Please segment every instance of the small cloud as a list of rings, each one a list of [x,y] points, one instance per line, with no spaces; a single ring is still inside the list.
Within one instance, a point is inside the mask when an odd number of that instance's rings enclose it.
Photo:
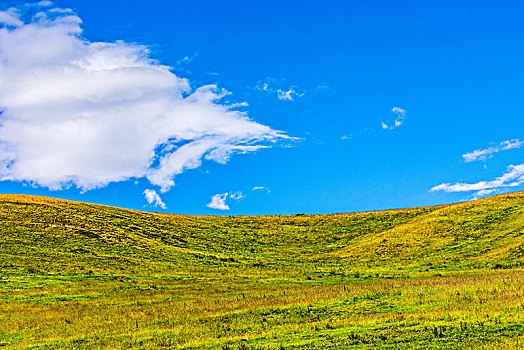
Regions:
[[[61,14],[69,14],[73,13],[73,10],[68,8],[53,8],[49,10],[50,13]]]
[[[175,71],[190,75],[193,73],[188,69],[188,65],[195,60],[198,55],[198,53],[194,53],[194,54],[189,56],[187,55],[181,58],[176,61],[172,68]]]
[[[155,190],[147,189],[143,192],[143,193],[148,203],[148,204],[161,207],[163,209],[167,209],[166,205],[165,204]]]
[[[52,2],[50,1],[41,1],[37,4],[44,7],[47,6],[51,6],[52,4]]]
[[[399,107],[393,107],[392,110],[393,113],[399,114],[405,116],[406,112],[406,110]]]
[[[449,193],[454,192],[475,192],[474,196],[478,198],[494,192],[499,189],[504,188],[516,187],[524,183],[524,164],[518,165],[510,165],[502,176],[490,181],[481,181],[474,183],[461,183],[459,182],[454,184],[448,183],[444,183],[436,186],[430,189],[431,192],[438,191],[444,191]]]
[[[246,196],[242,191],[239,191],[235,192],[227,192],[219,194],[215,194],[211,199],[210,203],[207,204],[207,207],[214,209],[221,210],[230,210],[230,208],[227,204],[226,202],[228,199],[233,199],[239,201],[246,197]]]
[[[506,150],[517,149],[524,145],[524,141],[520,141],[519,139],[512,139],[514,140],[509,140],[501,142],[498,145],[489,147],[485,149],[478,149],[468,153],[463,154],[463,160],[467,163],[480,160],[484,161],[489,158],[493,157],[493,154]]]
[[[382,129],[387,130],[392,130],[402,125],[404,122],[406,118],[406,110],[399,107],[393,107],[390,111],[396,115],[396,116],[395,120],[390,123],[389,124],[383,121],[381,123]]]
[[[231,193],[228,197],[236,200],[240,200],[246,197],[241,191],[237,191],[239,192]]]
[[[473,199],[478,199],[497,192],[499,191],[496,189],[485,189],[487,190],[482,190],[478,191],[473,195]]]
[[[229,194],[228,192],[220,194],[216,194],[211,198],[211,202],[207,204],[207,207],[214,209],[221,210],[230,210],[230,208],[226,203]]]
[[[283,85],[287,85],[284,79],[277,79],[269,77],[264,81],[258,83],[255,87],[256,90],[274,95],[280,100],[287,101],[294,101],[298,97],[303,97],[307,91],[299,91],[295,86],[291,86],[283,87]]]
[[[246,107],[247,107],[250,105],[246,102],[242,102],[238,103],[230,104],[231,108]]]
[[[176,66],[193,62],[196,58],[198,55],[198,53],[196,53],[190,56],[186,56],[178,60],[175,64],[175,66]]]
[[[264,190],[268,192],[266,193],[270,193],[272,191],[268,188],[263,186],[256,186],[252,188],[252,191],[257,191]]]
[[[290,88],[290,89],[286,91],[279,89],[277,92],[277,96],[280,100],[284,100],[293,101],[294,99],[294,97],[300,97],[304,96],[305,92],[299,93],[292,88]]]
[[[293,99],[293,95],[294,91],[292,88],[287,91],[284,91],[280,89],[277,91],[277,95],[280,100],[287,100],[292,101]]]
[[[350,140],[352,139],[352,135],[343,135],[341,138],[341,140]]]
[[[322,82],[318,84],[315,89],[318,90],[327,90],[332,88],[327,84],[328,83],[323,82]]]

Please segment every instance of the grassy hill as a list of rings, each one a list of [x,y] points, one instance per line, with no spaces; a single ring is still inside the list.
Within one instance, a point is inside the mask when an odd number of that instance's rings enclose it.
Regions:
[[[320,349],[329,346],[335,348],[514,348],[524,343],[524,191],[453,205],[348,214],[276,216],[191,216],[156,214],[34,196],[0,195],[0,344],[12,348],[221,348],[225,349],[270,348]]]

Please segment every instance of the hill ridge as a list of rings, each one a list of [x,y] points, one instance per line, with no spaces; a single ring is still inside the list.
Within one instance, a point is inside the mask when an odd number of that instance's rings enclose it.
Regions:
[[[359,214],[372,213],[388,211],[394,211],[423,208],[436,208],[441,209],[450,206],[460,205],[478,202],[494,198],[517,194],[522,194],[524,191],[516,191],[500,194],[498,194],[482,198],[474,199],[468,201],[452,203],[410,207],[394,208],[348,212],[339,212],[323,214],[309,213],[311,214],[265,214],[251,215],[247,214],[231,215],[214,215],[192,214],[167,213],[161,212],[154,212],[128,208],[120,207],[112,205],[87,202],[47,196],[20,194],[4,194],[0,193],[0,200],[5,199],[15,199],[19,198],[34,199],[38,199],[43,200],[42,204],[50,201],[67,202],[87,205],[108,207],[123,210],[135,211],[135,212],[165,215],[169,215],[193,217],[221,217],[223,216],[238,217],[285,216],[310,215],[323,215],[327,216],[332,215],[338,215]]]
[[[447,266],[446,260],[462,254],[461,268],[471,265],[520,264],[521,258],[517,253],[524,225],[524,192],[516,192],[463,203],[426,207],[352,213],[273,216],[203,216],[160,214],[66,200],[36,196],[0,195],[0,216],[4,223],[2,245],[22,243],[27,247],[55,252],[60,255],[65,245],[91,248],[92,254],[100,250],[119,257],[141,257],[144,263],[156,259],[157,254],[161,254],[166,264],[163,268],[187,267],[188,260],[193,261],[189,266],[198,267],[201,263],[192,259],[199,254],[204,261],[208,256],[216,257],[216,269],[223,265],[248,266],[263,264],[278,266],[284,261],[291,263],[297,259],[303,264],[316,269],[323,265],[341,268],[366,264],[379,268],[405,267],[429,263],[428,259],[433,260],[432,264]],[[514,247],[494,261],[477,258],[481,251],[487,257],[490,250],[504,251],[503,244]],[[38,209],[28,208],[33,204],[39,204]],[[46,246],[54,241],[54,247]],[[511,220],[496,220],[506,217]]]

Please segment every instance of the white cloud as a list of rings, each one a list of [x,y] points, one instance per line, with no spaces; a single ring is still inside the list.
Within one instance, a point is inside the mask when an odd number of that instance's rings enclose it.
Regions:
[[[189,81],[173,74],[168,66],[162,65],[150,58],[147,47],[118,41],[114,43],[92,42],[83,38],[80,18],[66,10],[54,9],[46,11],[36,5],[20,7],[20,11],[39,11],[39,16],[22,16],[34,19],[29,23],[22,23],[14,9],[3,11],[0,19],[0,62],[0,180],[23,181],[53,189],[61,189],[72,185],[84,190],[105,186],[109,183],[145,177],[164,192],[174,186],[174,177],[187,170],[199,167],[203,159],[226,163],[232,154],[253,152],[270,146],[282,139],[291,139],[283,133],[249,119],[246,113],[219,101],[229,93],[212,85],[191,89]]]
[[[229,194],[228,192],[220,194],[216,194],[211,198],[211,202],[207,204],[207,207],[214,209],[221,210],[230,210],[230,208],[226,203]]]
[[[177,65],[189,63],[193,62],[198,55],[198,53],[196,53],[190,56],[185,55],[183,58],[178,60],[175,65]]]
[[[163,209],[167,209],[166,205],[165,204],[155,190],[147,189],[142,193],[144,194],[147,201],[150,205],[152,204],[155,206],[159,206]]]
[[[235,192],[227,192],[219,194],[215,194],[211,199],[210,203],[207,204],[207,207],[214,209],[223,210],[230,210],[230,208],[226,203],[228,199],[233,199],[239,201],[245,198],[246,196],[243,192],[239,191]]]
[[[262,186],[256,186],[252,188],[252,191],[257,191],[264,190],[268,193],[272,192],[271,191],[269,188]]]
[[[52,4],[52,2],[50,1],[44,0],[46,1],[40,1],[38,4],[41,6],[51,6]]]
[[[392,112],[397,114],[404,115],[406,114],[406,110],[399,107],[393,107],[392,110]]]
[[[396,116],[395,120],[390,123],[389,124],[383,121],[382,120],[381,125],[382,129],[387,130],[391,130],[396,128],[402,125],[404,122],[406,118],[406,110],[399,107],[393,107],[390,111],[396,115]]]
[[[238,192],[232,193],[230,193],[229,197],[236,200],[240,200],[246,197],[243,193],[244,192],[239,191]]]
[[[74,11],[72,9],[66,8],[53,8],[48,10],[51,13],[68,14],[72,14]]]
[[[306,94],[306,90],[299,92],[295,86],[289,86],[284,88],[280,86],[285,85],[285,79],[277,79],[269,77],[264,81],[259,83],[254,89],[271,94],[276,96],[279,100],[290,101],[294,101],[298,97],[302,97]]]
[[[11,8],[6,11],[0,11],[0,25],[19,27],[25,24],[21,21],[19,11],[15,8]]]
[[[499,190],[495,189],[485,189],[487,190],[482,190],[475,192],[474,196],[473,194],[473,199],[478,199],[486,196],[497,192]]]
[[[198,53],[194,53],[194,54],[189,56],[187,55],[182,58],[178,60],[173,64],[172,69],[173,70],[182,74],[186,74],[190,75],[191,73],[187,66],[191,63],[197,58],[199,54]]]
[[[277,93],[278,99],[283,100],[287,100],[292,101],[293,99],[293,95],[295,92],[291,87],[290,89],[286,91],[279,89],[278,88]]]
[[[330,89],[330,88],[329,84],[325,83],[326,82],[322,82],[318,84],[315,89],[320,90],[326,90]]]
[[[286,91],[279,89],[277,91],[277,95],[278,99],[283,100],[293,101],[294,99],[294,97],[300,97],[304,96],[305,93],[299,93],[292,88],[290,88]]]
[[[468,153],[463,154],[464,162],[471,162],[480,160],[484,161],[487,159],[492,157],[494,153],[507,150],[517,149],[524,145],[524,141],[520,141],[519,139],[512,139],[514,140],[509,140],[501,142],[498,145],[489,147],[485,149],[478,149]]]
[[[524,164],[517,165],[512,165],[508,166],[507,170],[502,176],[490,181],[481,181],[474,183],[457,183],[453,184],[449,183],[444,183],[434,187],[430,191],[460,192],[477,192],[473,195],[477,197],[489,194],[499,189],[504,188],[516,187],[524,183]]]

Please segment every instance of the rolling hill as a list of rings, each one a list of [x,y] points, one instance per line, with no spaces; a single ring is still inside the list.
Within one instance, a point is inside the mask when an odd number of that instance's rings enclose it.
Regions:
[[[192,216],[149,213],[43,197],[0,194],[0,344],[13,348],[294,348],[311,349],[328,347],[341,348],[503,348],[522,344],[524,312],[524,191],[458,204],[374,212],[326,215],[259,216]]]

